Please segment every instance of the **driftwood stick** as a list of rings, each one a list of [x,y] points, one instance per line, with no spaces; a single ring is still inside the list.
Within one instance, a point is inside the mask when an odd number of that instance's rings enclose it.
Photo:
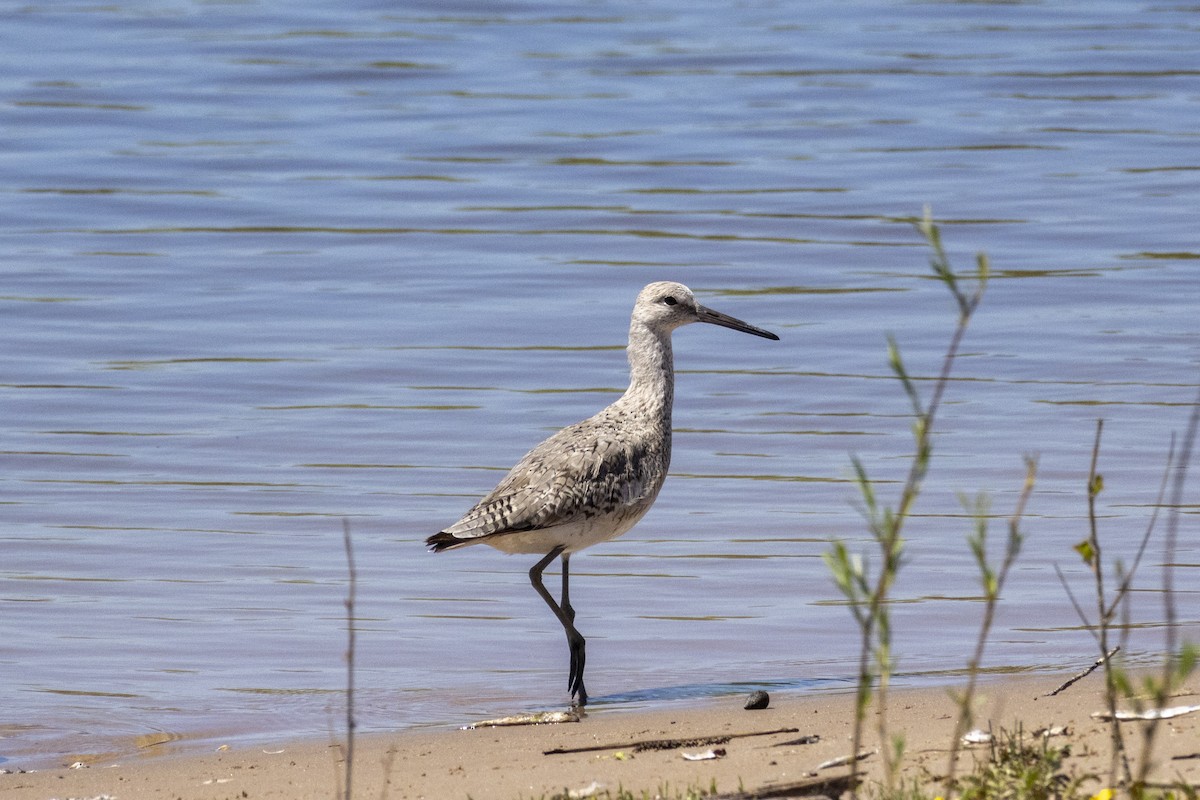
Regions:
[[[782,784],[769,784],[755,790],[744,790],[729,794],[717,794],[712,800],[785,800],[793,798],[805,798],[818,797],[837,798],[856,787],[860,783],[849,775],[842,775],[824,778],[808,779],[797,782]]]
[[[724,744],[733,739],[799,732],[799,728],[782,728],[774,730],[673,739],[645,740],[592,745],[568,748],[556,748],[544,751],[544,755],[568,754],[606,750],[628,749],[637,752],[652,750],[664,750],[685,747],[697,747]]]
[[[1057,695],[1081,679],[1092,673],[1094,671],[1121,649],[1119,644],[1113,648],[1104,656],[1096,660],[1092,665],[1069,679],[1053,691],[1043,696],[1048,697]]]

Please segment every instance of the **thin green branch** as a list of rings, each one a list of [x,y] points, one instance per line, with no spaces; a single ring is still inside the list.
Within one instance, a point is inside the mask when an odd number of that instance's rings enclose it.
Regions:
[[[1003,557],[998,568],[993,568],[988,560],[987,550],[988,512],[986,496],[976,497],[974,511],[976,529],[969,542],[980,572],[985,601],[984,612],[974,651],[968,663],[968,684],[958,702],[959,711],[952,740],[946,784],[948,794],[956,792],[955,778],[963,737],[973,722],[973,706],[979,672],[982,665],[983,655],[994,620],[999,598],[1009,574],[1019,555],[1024,541],[1024,535],[1021,530],[1021,522],[1035,485],[1037,473],[1037,458],[1025,456],[1025,478],[1014,510],[1007,522],[1007,533]]]
[[[871,699],[873,682],[878,681],[877,703],[878,733],[887,786],[894,787],[904,742],[898,737],[889,748],[886,707],[888,683],[894,668],[888,600],[903,561],[904,543],[902,532],[926,476],[932,451],[932,429],[956,358],[970,320],[983,295],[989,273],[988,260],[983,256],[978,257],[974,291],[964,293],[959,277],[953,272],[941,241],[940,233],[928,209],[915,225],[930,246],[932,272],[948,287],[958,307],[958,319],[927,403],[923,399],[904,363],[897,342],[888,338],[888,361],[913,410],[914,452],[895,507],[880,507],[873,483],[859,458],[851,458],[865,516],[881,560],[875,573],[869,577],[861,560],[856,562],[839,542],[825,558],[837,585],[847,599],[860,633],[859,679],[851,754],[860,752],[867,707]],[[857,761],[851,761],[851,785],[857,781]]]

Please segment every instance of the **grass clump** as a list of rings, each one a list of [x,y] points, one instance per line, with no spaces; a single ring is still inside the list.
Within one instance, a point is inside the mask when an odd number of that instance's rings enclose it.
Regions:
[[[952,795],[959,800],[1111,800],[1112,793],[1089,794],[1082,789],[1083,782],[1092,776],[1077,777],[1065,771],[1064,764],[1070,753],[1070,745],[1052,745],[1045,736],[1026,734],[1022,728],[1015,731],[1002,730],[994,738],[985,757],[978,759],[971,770],[957,781],[956,792]],[[872,800],[944,800],[943,796],[935,793],[936,779],[919,782],[906,782],[894,789],[879,786]]]
[[[991,757],[962,779],[959,797],[963,800],[1068,800],[1087,796],[1080,793],[1081,779],[1070,776],[1063,772],[1064,759],[1071,754],[1069,745],[1051,745],[1046,737],[1028,738],[1022,730],[1014,732],[1002,732],[991,745]]]

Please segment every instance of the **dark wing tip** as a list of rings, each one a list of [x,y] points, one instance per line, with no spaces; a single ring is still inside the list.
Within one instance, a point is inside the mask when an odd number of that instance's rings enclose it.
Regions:
[[[427,538],[425,543],[432,552],[438,552],[465,544],[467,543],[447,532],[442,531]]]

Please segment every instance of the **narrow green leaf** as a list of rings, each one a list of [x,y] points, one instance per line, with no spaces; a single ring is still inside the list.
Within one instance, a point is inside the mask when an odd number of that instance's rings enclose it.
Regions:
[[[976,256],[977,270],[977,280],[982,284],[986,284],[990,276],[990,260],[986,253],[980,252]]]

